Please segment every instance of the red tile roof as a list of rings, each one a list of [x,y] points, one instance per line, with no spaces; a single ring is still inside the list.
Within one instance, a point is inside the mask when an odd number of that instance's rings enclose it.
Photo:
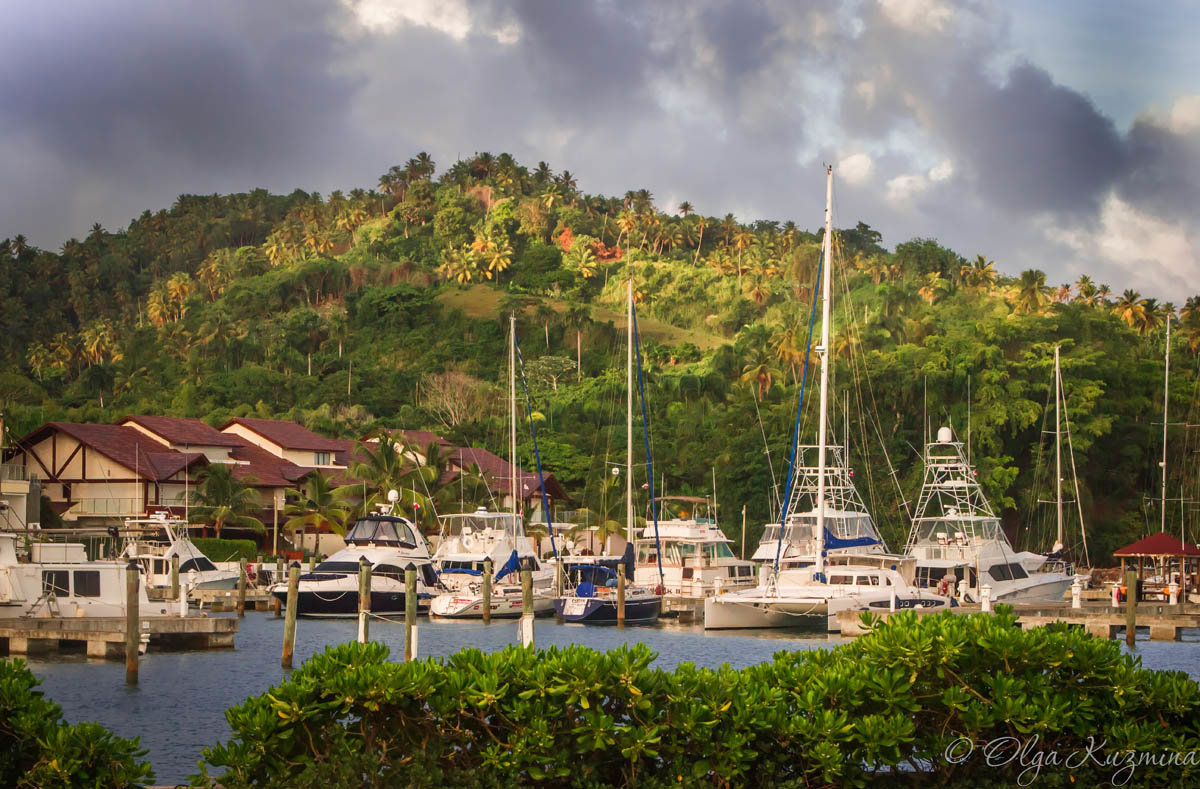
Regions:
[[[166,448],[158,441],[131,427],[116,425],[49,422],[18,441],[19,446],[28,448],[48,437],[56,430],[68,435],[100,454],[148,479],[159,481],[166,480],[183,469],[185,465],[208,464],[202,453],[182,453]]]
[[[238,479],[255,487],[291,487],[295,478],[302,475],[300,467],[288,460],[279,457],[266,450],[248,443],[243,443],[230,451],[230,457],[235,460],[246,461],[246,465],[239,464],[233,466],[233,475]]]
[[[525,471],[513,465],[484,448],[456,448],[449,458],[451,463],[461,469],[465,469],[472,465],[477,465],[488,477],[492,491],[498,493],[507,493],[511,487],[511,481],[515,473],[519,494],[523,499],[538,494],[540,488],[537,474]],[[557,499],[567,499],[567,495],[552,473],[546,472],[543,475],[547,495]]]
[[[452,448],[451,442],[430,431],[418,430],[394,430],[389,432],[393,437],[416,445],[418,449],[423,451],[429,444],[436,443],[445,448]]]
[[[237,417],[226,422],[220,429],[225,432],[231,425],[240,424],[285,449],[321,451],[344,451],[348,445],[353,446],[353,441],[327,439],[294,422],[259,418]]]
[[[117,423],[121,425],[135,423],[164,438],[172,444],[191,447],[196,446],[234,447],[244,444],[243,439],[217,430],[198,419],[161,416],[129,415]]]
[[[1159,532],[1112,552],[1114,556],[1200,556],[1200,550],[1194,546],[1185,544],[1178,538],[1167,534],[1163,532]]]

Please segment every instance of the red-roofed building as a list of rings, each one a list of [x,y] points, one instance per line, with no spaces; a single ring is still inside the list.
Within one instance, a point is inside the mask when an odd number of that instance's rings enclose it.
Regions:
[[[221,427],[221,432],[241,438],[246,443],[252,444],[301,467],[316,468],[325,471],[345,469],[355,448],[355,441],[325,438],[294,422],[259,418],[239,417],[230,420]]]
[[[497,496],[501,507],[506,509],[512,507],[511,498],[512,482],[515,475],[518,496],[521,500],[524,511],[528,513],[540,511],[542,506],[541,497],[542,487],[535,472],[529,472],[516,467],[488,450],[477,448],[456,448],[450,456],[450,464],[453,471],[460,472],[476,465],[485,475],[492,491]],[[547,498],[551,499],[551,508],[555,501],[564,502],[568,495],[551,472],[545,472],[543,476]]]
[[[65,520],[89,524],[108,523],[121,518],[144,515],[148,507],[182,507],[190,475],[210,461],[202,452],[180,452],[138,429],[129,426],[50,422],[18,440],[4,452],[6,462],[20,466],[40,479],[43,493]]]
[[[1200,559],[1200,549],[1164,532],[1158,532],[1112,552],[1114,556],[1121,558],[1122,579],[1125,574],[1127,560],[1135,559],[1140,588],[1145,564],[1156,569],[1156,574],[1160,579],[1173,579],[1180,583],[1179,599],[1187,600],[1187,588],[1196,588],[1200,580],[1196,576],[1196,569]],[[1158,584],[1148,584],[1142,594],[1163,594],[1164,580]]]

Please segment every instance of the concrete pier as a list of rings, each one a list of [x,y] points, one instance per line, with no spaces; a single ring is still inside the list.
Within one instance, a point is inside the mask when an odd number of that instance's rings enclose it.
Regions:
[[[126,648],[126,620],[122,617],[81,617],[77,618],[20,618],[0,619],[0,646],[9,655],[22,655],[53,651],[69,645],[82,645],[88,657],[105,659],[124,660]],[[141,619],[141,636],[148,637],[150,647],[159,650],[182,649],[212,649],[233,648],[238,623],[236,618],[191,617],[155,617]]]

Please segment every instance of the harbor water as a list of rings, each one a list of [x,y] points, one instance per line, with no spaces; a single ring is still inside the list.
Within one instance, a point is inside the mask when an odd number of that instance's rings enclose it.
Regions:
[[[140,737],[159,784],[177,784],[196,772],[202,749],[230,736],[224,710],[281,682],[289,672],[280,668],[283,621],[263,613],[248,613],[241,623],[234,651],[151,652],[141,660],[139,685],[124,684],[124,662],[89,660],[80,654],[30,656],[29,666],[44,681],[40,689],[63,708],[67,722],[97,721],[121,736]],[[668,670],[683,661],[710,668],[725,664],[737,668],[769,660],[776,651],[818,649],[845,642],[841,637],[797,631],[705,631],[698,625],[665,624],[622,629],[557,624],[551,619],[538,619],[534,641],[538,647],[577,644],[604,651],[626,643],[643,642],[659,655],[655,665]],[[517,623],[511,619],[482,626],[482,622],[420,621],[418,645],[420,657],[445,656],[468,646],[491,652],[518,641]],[[1139,641],[1136,650],[1146,668],[1181,670],[1200,680],[1200,631],[1185,631],[1183,643]],[[355,639],[357,623],[350,620],[300,620],[297,626],[295,666],[326,647]],[[404,655],[404,624],[373,621],[370,639],[388,644],[394,660]]]

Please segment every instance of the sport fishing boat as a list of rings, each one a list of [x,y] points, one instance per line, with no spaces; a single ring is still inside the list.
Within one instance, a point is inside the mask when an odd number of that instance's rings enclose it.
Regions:
[[[155,588],[169,588],[171,584],[171,558],[177,556],[179,560],[179,579],[191,589],[235,589],[239,576],[237,571],[219,569],[187,536],[187,522],[172,518],[161,512],[148,519],[126,519],[124,525],[127,538],[120,557],[138,562],[144,569],[147,586]]]
[[[0,617],[123,617],[126,613],[126,581],[128,562],[113,560],[87,560],[85,545],[77,543],[50,543],[36,542],[29,546],[28,560],[21,560],[17,554],[18,541],[24,537],[13,533],[0,533]],[[139,616],[177,616],[179,611],[178,601],[149,601],[144,580],[138,584]]]
[[[350,617],[358,615],[359,561],[365,559],[371,566],[371,613],[383,616],[404,616],[406,609],[405,571],[411,563],[417,570],[416,588],[418,597],[417,609],[419,614],[427,613],[432,593],[438,586],[426,541],[410,520],[392,514],[398,496],[391,490],[388,505],[381,506],[380,511],[358,519],[345,535],[346,547],[321,562],[310,572],[300,576],[298,588],[297,615],[309,617]],[[270,586],[270,593],[287,606],[287,582],[280,582]]]
[[[926,449],[924,482],[914,517],[907,550],[916,557],[916,585],[923,589],[935,588],[944,593],[954,593],[965,579],[968,598],[978,602],[983,585],[990,586],[990,599],[1011,602],[1061,601],[1076,577],[1069,564],[1032,552],[1014,550],[984,494],[975,472],[964,455],[962,442],[955,442],[951,428],[943,427]]]
[[[494,569],[490,594],[490,617],[519,617],[523,610],[523,592],[520,582],[520,571],[529,569],[532,573],[534,614],[549,613],[553,607],[551,588],[554,573],[541,564],[531,539],[524,534],[522,515],[514,513],[495,513],[479,507],[474,513],[440,515],[441,539],[433,557],[434,568],[446,590],[430,602],[430,613],[435,616],[450,618],[482,618],[484,610],[482,577],[489,559]]]
[[[828,445],[828,398],[831,338],[832,222],[833,169],[828,167],[824,243],[818,275],[822,288],[822,335],[816,350],[820,357],[820,396],[818,440],[814,467],[792,461],[788,473],[788,486],[777,530],[763,540],[774,549],[774,556],[759,548],[769,564],[761,567],[757,586],[716,595],[705,600],[705,629],[800,627],[837,628],[835,614],[842,609],[876,607],[930,609],[949,607],[951,601],[911,585],[913,561],[907,557],[888,554],[853,484],[852,475],[838,448]],[[793,446],[797,449],[801,413],[798,408]],[[785,546],[792,554],[785,559]]]
[[[674,602],[678,602],[681,609],[692,610],[695,603],[717,592],[753,586],[755,582],[754,562],[736,558],[731,547],[732,543],[709,514],[713,509],[709,498],[689,496],[658,497],[652,504],[659,506],[658,540],[644,530],[641,537],[634,542],[637,561],[634,579],[635,584],[653,586],[659,582],[659,561],[661,557],[662,583],[665,595],[664,608],[670,611]]]

